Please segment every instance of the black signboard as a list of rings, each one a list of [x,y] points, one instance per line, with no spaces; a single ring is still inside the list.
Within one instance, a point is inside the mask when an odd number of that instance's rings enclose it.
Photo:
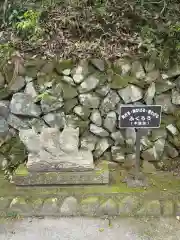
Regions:
[[[158,128],[160,127],[161,117],[161,109],[162,107],[158,105],[137,105],[139,106],[133,105],[122,105],[120,109],[119,122],[119,127],[122,128]]]

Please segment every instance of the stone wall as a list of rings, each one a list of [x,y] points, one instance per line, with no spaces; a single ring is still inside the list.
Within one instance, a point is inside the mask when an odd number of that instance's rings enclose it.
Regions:
[[[115,63],[105,62],[99,59],[83,60],[77,63],[67,60],[60,61],[35,58],[26,60],[18,66],[18,75],[13,75],[13,68],[10,61],[0,72],[0,165],[2,169],[8,168],[12,169],[25,160],[27,156],[23,144],[19,141],[18,132],[21,129],[25,129],[32,128],[39,133],[43,127],[58,127],[61,131],[65,125],[69,125],[80,128],[80,147],[89,149],[93,152],[94,160],[101,158],[119,163],[125,167],[130,168],[134,165],[135,157],[135,130],[131,129],[120,130],[118,127],[117,117],[121,104],[155,104],[162,105],[163,111],[161,125],[160,129],[145,131],[141,141],[141,157],[145,164],[149,163],[148,167],[156,167],[164,169],[176,168],[178,166],[180,141],[180,122],[178,119],[180,112],[180,68],[177,67],[165,73],[161,72],[152,62],[141,63],[130,59],[119,59]]]

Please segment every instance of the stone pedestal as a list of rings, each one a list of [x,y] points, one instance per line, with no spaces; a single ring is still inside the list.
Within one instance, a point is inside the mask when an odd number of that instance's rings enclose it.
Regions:
[[[53,185],[74,185],[109,184],[109,171],[107,162],[102,162],[95,166],[94,165],[92,152],[88,150],[78,148],[79,144],[79,129],[74,129],[70,127],[65,127],[61,134],[58,129],[54,128],[44,128],[40,134],[35,133],[32,129],[28,130],[21,130],[19,134],[20,138],[27,148],[29,152],[28,157],[28,161],[26,166],[20,166],[16,171],[14,175],[12,180],[16,185],[21,186]]]

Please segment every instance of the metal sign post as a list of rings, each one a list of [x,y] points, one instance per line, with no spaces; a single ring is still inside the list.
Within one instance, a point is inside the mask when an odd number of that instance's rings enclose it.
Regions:
[[[140,171],[140,140],[143,132],[140,130],[145,128],[148,129],[158,128],[160,127],[161,117],[161,113],[162,107],[157,105],[138,105],[140,106],[132,105],[122,105],[120,109],[119,120],[119,128],[132,128],[136,129],[136,165],[135,163],[136,172],[139,173]]]

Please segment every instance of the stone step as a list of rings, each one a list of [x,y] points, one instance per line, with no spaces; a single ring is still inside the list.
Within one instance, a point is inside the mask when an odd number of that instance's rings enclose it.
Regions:
[[[91,185],[108,184],[109,182],[109,174],[108,163],[106,162],[101,162],[96,166],[94,170],[82,172],[83,171],[77,172],[28,172],[26,167],[25,166],[21,166],[18,168],[13,176],[12,181],[18,186],[28,186],[49,185]]]

